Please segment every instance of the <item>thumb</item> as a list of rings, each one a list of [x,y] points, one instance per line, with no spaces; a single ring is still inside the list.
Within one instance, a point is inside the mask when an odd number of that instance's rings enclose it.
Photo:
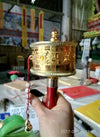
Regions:
[[[39,117],[44,114],[46,108],[43,104],[37,97],[32,94],[30,96],[30,102],[38,117]]]

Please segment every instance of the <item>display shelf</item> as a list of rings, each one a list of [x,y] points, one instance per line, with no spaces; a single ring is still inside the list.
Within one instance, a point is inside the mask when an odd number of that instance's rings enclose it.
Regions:
[[[96,34],[93,34],[93,31],[90,32],[85,32],[85,33],[88,33],[88,35],[86,37],[85,34],[83,34],[84,35],[84,38],[92,38],[92,37],[97,37],[97,36],[100,36],[100,31],[99,32],[96,32]],[[90,34],[89,34],[90,33]],[[92,33],[92,34],[91,34]]]
[[[88,18],[88,24],[87,22],[88,27],[88,31],[83,33],[84,37],[85,38],[89,38],[93,37],[100,36],[100,13],[98,13]]]

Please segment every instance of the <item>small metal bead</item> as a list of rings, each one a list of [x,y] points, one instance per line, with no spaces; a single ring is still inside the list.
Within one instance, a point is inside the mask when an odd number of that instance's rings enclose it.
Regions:
[[[28,88],[26,88],[25,90],[26,94],[28,92]]]
[[[30,111],[28,109],[27,111],[28,115]]]
[[[29,88],[30,84],[28,82],[25,84],[27,88],[28,86]]]

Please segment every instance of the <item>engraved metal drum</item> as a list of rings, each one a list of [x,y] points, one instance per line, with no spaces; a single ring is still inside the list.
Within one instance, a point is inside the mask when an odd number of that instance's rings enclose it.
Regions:
[[[31,69],[30,68],[31,73],[42,76],[48,76],[46,77],[55,76],[59,76],[70,75],[75,74],[75,51],[76,43],[74,42],[68,42],[52,41],[44,41],[40,42],[32,43],[30,46],[32,50],[31,60],[33,65]]]

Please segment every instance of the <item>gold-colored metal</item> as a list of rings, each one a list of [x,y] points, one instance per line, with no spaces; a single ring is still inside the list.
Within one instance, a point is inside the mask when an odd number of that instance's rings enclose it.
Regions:
[[[25,132],[30,132],[32,130],[32,126],[29,120],[27,119],[26,118],[25,125]]]
[[[50,41],[53,41],[51,42],[56,41],[57,42],[58,40],[59,42],[58,33],[56,29],[56,28],[51,32],[51,36]]]
[[[50,77],[48,76],[59,76],[70,75],[75,73],[75,51],[76,43],[74,42],[62,42],[58,41],[58,33],[55,29],[51,34],[52,35],[50,41],[45,41],[33,43],[30,46],[32,50],[31,61],[32,59],[33,65],[30,71],[35,74],[38,75]]]

